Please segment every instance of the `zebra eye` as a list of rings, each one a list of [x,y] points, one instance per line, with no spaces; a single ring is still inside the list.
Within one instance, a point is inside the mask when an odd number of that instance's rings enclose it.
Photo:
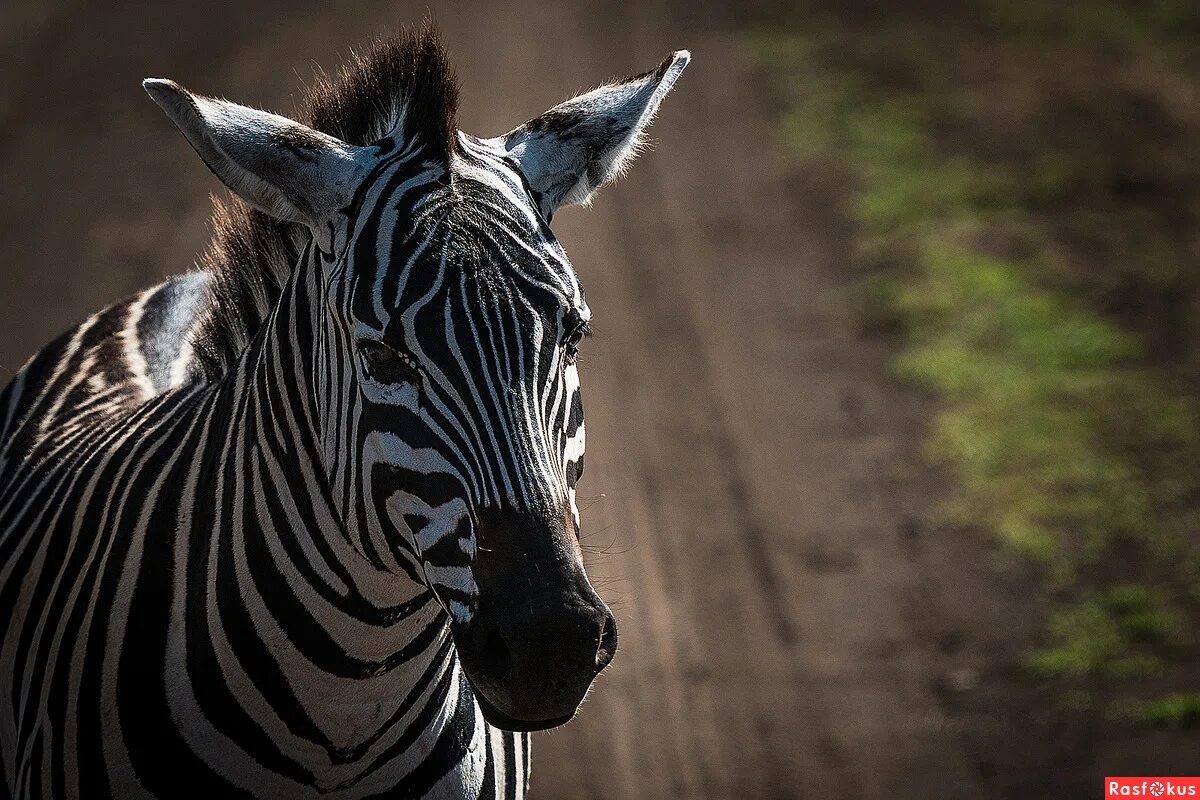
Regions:
[[[407,354],[398,351],[381,341],[364,339],[359,341],[358,346],[359,356],[365,373],[372,380],[380,384],[418,383],[420,378],[418,366],[414,358]]]
[[[591,334],[591,329],[588,323],[581,319],[576,319],[565,335],[562,341],[562,346],[564,350],[564,357],[567,364],[574,364],[578,356],[578,349],[582,339]]]

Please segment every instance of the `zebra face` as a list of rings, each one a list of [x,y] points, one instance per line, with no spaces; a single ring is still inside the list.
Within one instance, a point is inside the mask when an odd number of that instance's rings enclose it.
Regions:
[[[343,322],[354,358],[357,418],[341,428],[356,429],[362,469],[360,508],[370,527],[381,529],[397,560],[409,563],[446,609],[461,661],[490,720],[509,729],[548,727],[569,718],[594,676],[613,659],[617,638],[615,621],[586,578],[578,543],[579,519],[574,487],[583,470],[584,420],[576,357],[592,317],[577,276],[544,219],[520,166],[495,144],[464,136],[449,169],[422,176],[403,171],[381,175],[368,203],[384,213],[360,223],[344,268],[346,303]]]
[[[576,357],[592,316],[577,278],[548,224],[562,205],[582,203],[625,168],[661,102],[689,60],[682,50],[651,71],[583,94],[497,138],[482,140],[462,134],[454,126],[455,86],[440,48],[431,40],[392,62],[387,75],[358,76],[357,90],[328,100],[334,119],[313,118],[317,130],[271,114],[191,94],[169,81],[147,81],[146,87],[216,174],[254,207],[309,231],[303,294],[314,313],[311,410],[330,490],[345,530],[369,562],[429,589],[443,609],[465,674],[488,721],[511,730],[536,730],[570,719],[596,675],[613,659],[617,640],[615,619],[588,582],[582,563],[574,485],[583,473],[584,422]],[[369,120],[355,129],[337,120],[337,114]]]

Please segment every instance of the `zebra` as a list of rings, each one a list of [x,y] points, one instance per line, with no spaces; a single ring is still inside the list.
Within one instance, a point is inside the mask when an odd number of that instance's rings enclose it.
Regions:
[[[170,80],[147,79],[143,86],[234,198],[214,201],[212,240],[196,268],[98,312],[36,353],[0,394],[0,767],[2,797],[524,797],[530,769],[530,733],[568,722],[618,646],[615,620],[583,572],[575,488],[584,471],[584,422],[576,358],[592,319],[581,284],[548,224],[561,206],[586,203],[629,164],[660,104],[690,59],[678,50],[653,70],[579,95],[500,137],[476,138],[456,129],[457,82],[437,32],[427,25],[379,41],[309,87],[296,120],[190,92]]]

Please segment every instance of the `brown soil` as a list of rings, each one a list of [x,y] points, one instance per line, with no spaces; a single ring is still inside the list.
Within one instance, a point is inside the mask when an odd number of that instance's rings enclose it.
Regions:
[[[435,9],[463,79],[463,128],[482,135],[499,132],[607,76],[646,68],[674,48],[689,47],[695,59],[655,126],[657,147],[590,209],[565,212],[555,224],[587,287],[597,332],[584,354],[589,450],[588,477],[581,488],[592,574],[620,618],[622,650],[575,723],[535,739],[534,795],[543,798],[976,797],[1099,796],[1102,774],[1137,774],[1152,752],[1159,770],[1187,771],[1179,737],[1102,739],[1091,730],[1062,729],[1018,670],[1040,616],[1034,578],[985,543],[928,522],[939,484],[915,454],[927,407],[887,378],[887,344],[861,335],[848,306],[844,231],[831,212],[838,188],[799,178],[774,158],[762,94],[737,59],[737,19],[729,12],[678,2],[548,4],[516,0],[485,9],[449,2]],[[285,112],[313,62],[333,66],[351,45],[425,15],[425,2],[118,3],[101,8],[74,0],[12,0],[0,7],[0,258],[6,266],[0,318],[0,375],[7,376],[40,344],[91,311],[166,274],[187,269],[206,239],[207,199],[216,183],[138,86],[146,74],[173,77],[192,88]]]

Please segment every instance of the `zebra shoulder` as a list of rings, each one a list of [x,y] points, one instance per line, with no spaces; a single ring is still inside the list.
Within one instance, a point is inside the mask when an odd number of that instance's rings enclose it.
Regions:
[[[64,333],[36,353],[0,393],[0,464],[12,464],[13,457],[34,447],[44,433],[70,423],[127,410],[169,390],[201,378],[191,352],[191,333],[206,302],[210,277],[202,271],[177,276],[105,308]]]

